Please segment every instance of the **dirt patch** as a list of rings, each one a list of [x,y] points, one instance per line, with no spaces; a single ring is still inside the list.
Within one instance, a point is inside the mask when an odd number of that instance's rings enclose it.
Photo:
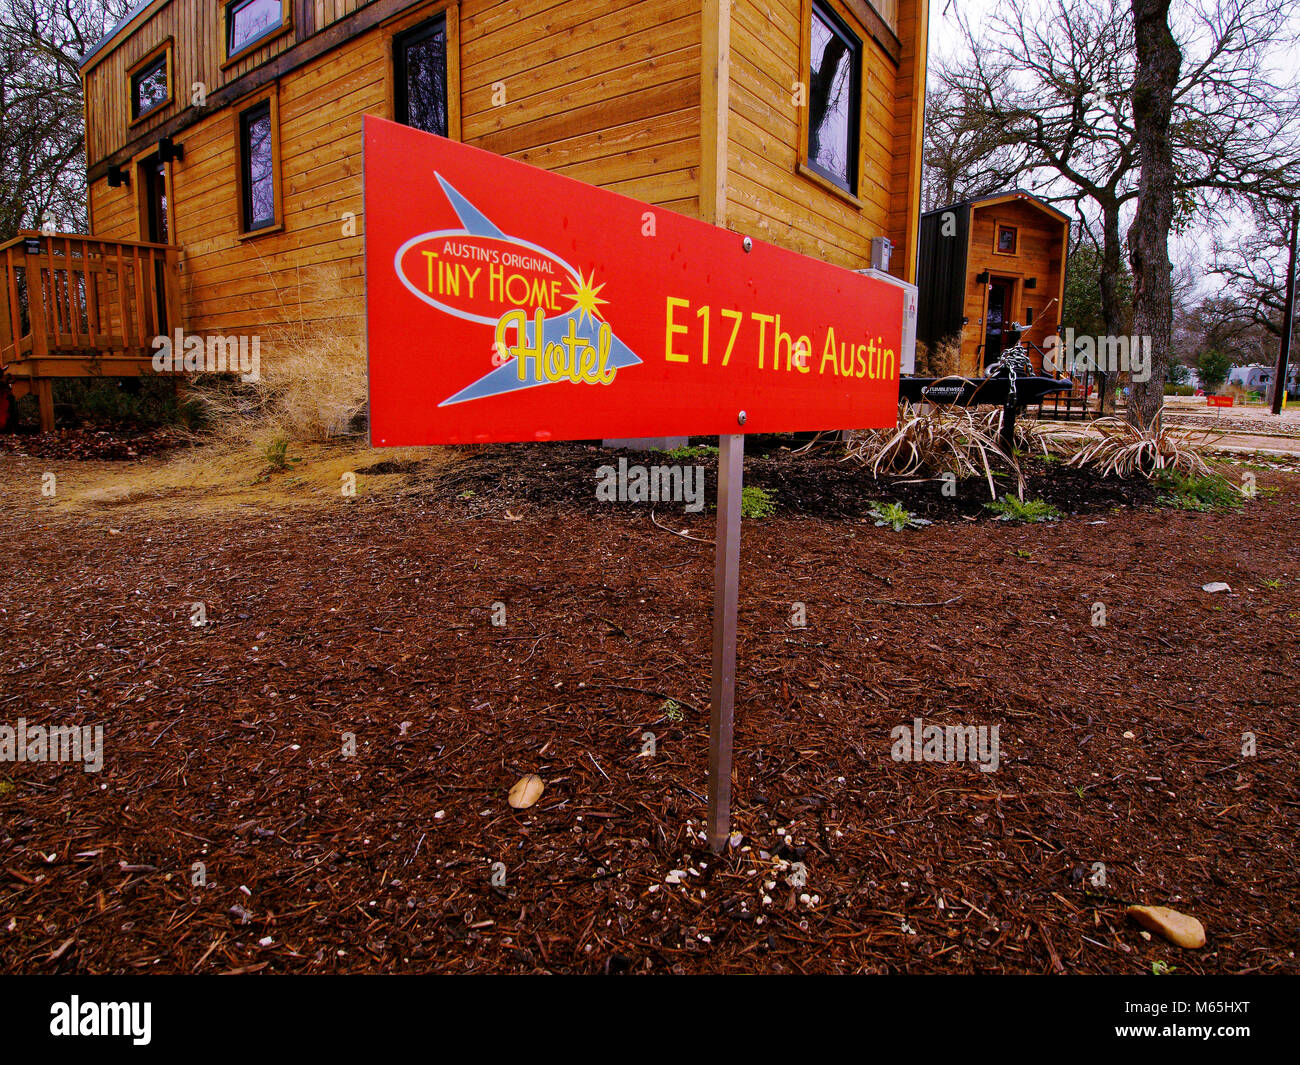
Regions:
[[[286,510],[61,509],[29,489],[41,463],[0,458],[0,545],[9,561],[0,580],[0,723],[104,725],[103,771],[29,762],[0,764],[0,967],[9,972],[660,971],[1148,972],[1161,961],[1181,972],[1295,972],[1300,906],[1292,827],[1300,795],[1295,672],[1300,596],[1300,476],[1262,472],[1260,486],[1280,489],[1234,515],[1163,512],[1118,502],[1122,512],[1031,527],[958,520],[899,535],[860,519],[787,515],[745,525],[742,555],[735,826],[743,841],[718,859],[703,848],[712,549],[656,529],[643,508],[594,510],[590,453],[533,468],[514,450],[517,470],[490,452],[449,468],[446,484]],[[919,718],[930,724],[1000,727],[999,767],[893,760],[894,730]],[[1123,915],[1130,901],[1176,907],[1205,923],[1209,945],[1189,952],[1144,937]],[[833,498],[775,462],[792,506],[831,508]],[[526,772],[547,782],[537,807],[512,811],[505,793]],[[680,518],[701,537],[713,535],[710,517]],[[1230,583],[1230,595],[1201,592],[1210,579]]]
[[[596,498],[597,470],[625,460],[627,465],[686,464],[702,466],[707,507],[716,507],[716,459],[709,455],[677,459],[662,452],[617,451],[581,444],[489,446],[468,451],[436,482],[438,494],[451,493],[469,513],[484,513],[503,503],[560,506],[593,514],[634,510],[641,504],[613,503]],[[954,522],[992,516],[985,505],[992,499],[987,482],[973,479],[955,482],[956,496],[945,496],[942,478],[874,478],[868,468],[830,452],[798,455],[779,450],[745,459],[745,483],[767,489],[781,513],[836,519],[867,517],[876,503],[896,501],[912,512],[933,521]],[[1142,478],[1098,480],[1094,475],[1031,455],[1022,461],[1026,476],[1025,499],[1040,498],[1068,515],[1151,505],[1157,496],[1150,483]],[[1013,476],[995,470],[995,485],[999,496],[1017,491]],[[685,513],[683,502],[658,504],[658,512]]]

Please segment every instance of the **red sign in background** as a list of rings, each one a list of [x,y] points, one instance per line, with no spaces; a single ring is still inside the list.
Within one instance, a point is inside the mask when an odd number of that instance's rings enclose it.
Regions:
[[[365,238],[371,441],[386,446],[881,427],[895,425],[905,292],[894,285],[756,241],[748,252],[740,235],[459,143],[368,116],[365,120]]]

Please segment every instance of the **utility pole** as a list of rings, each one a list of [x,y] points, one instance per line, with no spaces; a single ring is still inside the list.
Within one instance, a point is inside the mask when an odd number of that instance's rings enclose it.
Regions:
[[[1288,361],[1292,338],[1296,299],[1297,232],[1300,227],[1300,205],[1293,204],[1291,223],[1289,261],[1285,284],[1284,309],[1280,347],[1274,382],[1272,409],[1274,415],[1280,415],[1287,382]]]

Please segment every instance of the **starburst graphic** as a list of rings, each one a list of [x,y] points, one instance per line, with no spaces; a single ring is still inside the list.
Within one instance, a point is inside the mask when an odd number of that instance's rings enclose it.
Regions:
[[[585,276],[579,269],[576,291],[565,294],[565,298],[573,301],[575,309],[579,311],[579,326],[588,317],[594,322],[598,320],[600,316],[597,310],[598,305],[610,302],[599,297],[599,293],[603,290],[605,284],[594,286],[594,269],[590,277]]]
[[[533,321],[523,320],[518,327],[518,347],[528,350],[528,357],[517,357],[501,340],[493,344],[493,369],[440,403],[443,407],[570,380],[567,376],[558,379],[545,374],[540,353],[580,341],[601,352],[605,367],[618,370],[640,365],[642,360],[619,339],[597,309],[610,301],[599,296],[605,285],[596,285],[594,268],[590,277],[545,249],[506,234],[462,195],[436,170],[434,174],[463,227],[459,230],[443,230],[414,237],[395,252],[394,267],[403,284],[416,298],[432,305],[440,312],[488,326],[499,327],[500,321],[437,303],[404,274],[401,260],[408,249],[431,237],[488,238],[513,244],[552,257],[576,289],[563,297],[573,302],[569,311],[540,321],[540,309]]]

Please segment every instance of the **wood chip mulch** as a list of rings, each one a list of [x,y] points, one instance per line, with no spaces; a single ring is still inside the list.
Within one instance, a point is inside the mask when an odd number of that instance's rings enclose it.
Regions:
[[[0,763],[0,970],[8,972],[686,972],[1145,973],[1160,961],[1183,973],[1299,973],[1300,883],[1294,848],[1300,797],[1297,666],[1300,637],[1300,475],[1261,472],[1265,496],[1236,515],[1161,511],[1108,485],[1095,500],[1077,484],[1078,515],[1046,526],[997,524],[972,505],[927,529],[899,534],[875,526],[840,483],[826,517],[786,512],[743,529],[733,848],[715,858],[704,845],[712,548],[655,527],[645,506],[592,505],[545,485],[592,484],[593,456],[558,459],[558,472],[519,452],[508,476],[501,457],[461,465],[402,499],[347,499],[289,510],[54,510],[34,489],[47,462],[0,456],[0,724],[104,725],[103,771],[65,764]],[[930,724],[999,726],[999,766],[893,761],[891,730],[920,718]],[[1209,937],[1201,951],[1149,939],[1123,915],[1132,901],[1169,906],[1199,918]],[[751,479],[790,494],[820,491],[780,456],[755,459]],[[535,807],[512,810],[506,791],[528,772],[546,782]],[[708,540],[713,518],[678,511],[659,521]]]

